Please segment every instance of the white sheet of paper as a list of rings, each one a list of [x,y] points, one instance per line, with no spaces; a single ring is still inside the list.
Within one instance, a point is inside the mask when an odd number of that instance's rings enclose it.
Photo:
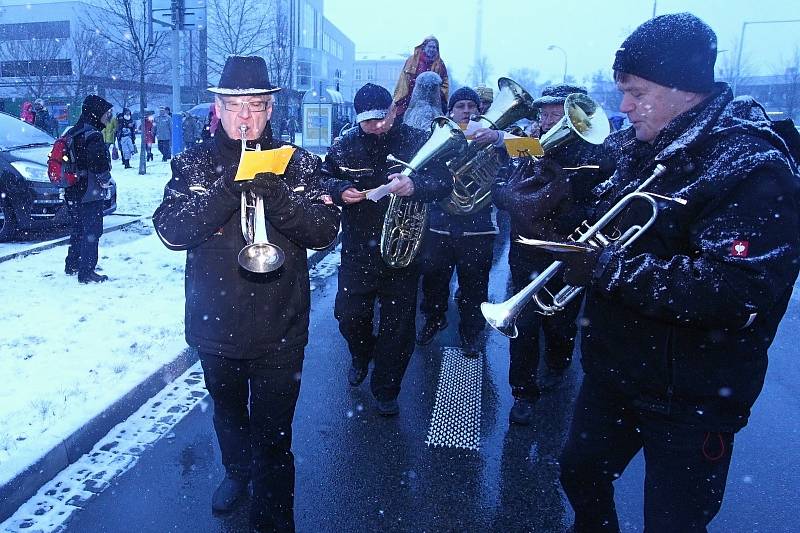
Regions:
[[[367,193],[366,198],[375,202],[377,202],[388,194],[390,194],[390,183],[387,183],[376,188],[371,190]]]

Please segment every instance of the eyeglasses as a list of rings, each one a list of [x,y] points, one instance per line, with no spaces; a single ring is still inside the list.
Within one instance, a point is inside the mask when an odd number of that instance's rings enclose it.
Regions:
[[[247,106],[248,111],[254,113],[265,112],[272,102],[271,100],[253,100],[255,101],[241,102],[223,101],[224,110],[232,112],[240,112],[244,110],[245,106]]]
[[[542,120],[552,120],[556,121],[561,119],[564,115],[563,111],[559,112],[540,112],[539,119]]]

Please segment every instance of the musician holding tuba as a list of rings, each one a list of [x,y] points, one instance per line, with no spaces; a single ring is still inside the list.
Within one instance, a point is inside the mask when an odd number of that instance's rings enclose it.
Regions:
[[[447,195],[450,189],[449,175],[443,162],[406,174],[399,173],[397,167],[387,159],[390,155],[408,163],[426,142],[428,133],[411,127],[398,120],[384,133],[387,113],[392,101],[390,93],[383,87],[369,83],[357,91],[354,101],[358,126],[349,130],[330,147],[323,166],[326,189],[335,204],[342,207],[342,254],[334,312],[341,332],[348,344],[352,359],[347,378],[351,386],[359,386],[367,376],[370,361],[375,361],[370,384],[380,416],[393,416],[399,412],[397,400],[404,374],[414,348],[416,295],[419,272],[418,260],[402,268],[395,268],[386,262],[381,249],[385,216],[390,203],[388,195],[376,201],[366,197],[369,192],[389,183],[390,192],[400,198],[423,202],[435,201]],[[373,331],[373,317],[376,299],[379,303],[379,321],[377,335]]]
[[[428,345],[437,333],[448,325],[445,316],[450,295],[450,281],[455,270],[458,277],[459,336],[464,354],[469,357],[479,356],[483,346],[485,322],[480,312],[480,304],[487,299],[489,275],[492,263],[494,241],[498,231],[494,221],[490,201],[468,214],[451,213],[438,203],[431,206],[429,227],[425,239],[425,259],[423,263],[421,310],[425,317],[425,322],[417,337],[417,344]],[[465,128],[473,116],[478,114],[481,101],[476,91],[468,87],[463,87],[453,92],[448,104],[451,119]],[[499,137],[496,131],[480,127],[475,133],[473,142],[497,141]],[[503,147],[494,147],[494,151],[503,164],[509,158]]]
[[[218,86],[208,89],[215,94],[215,108],[221,124],[214,137],[187,149],[172,160],[172,177],[153,219],[158,236],[170,250],[186,250],[186,343],[198,349],[207,387],[214,403],[214,423],[226,476],[213,494],[212,509],[214,513],[230,513],[245,497],[252,481],[251,527],[255,531],[293,531],[294,459],[291,449],[293,419],[308,336],[310,294],[306,248],[324,248],[333,242],[338,231],[339,210],[329,202],[325,204],[320,183],[320,160],[316,155],[273,138],[270,123],[277,88],[270,84],[264,58],[232,56],[227,59]],[[284,169],[236,179],[245,150],[273,150],[280,147],[291,155]],[[269,261],[253,264],[239,260],[242,249],[255,250],[257,259],[264,251],[277,253],[260,257]],[[250,229],[256,235],[266,232],[266,237],[250,244]]]
[[[569,434],[559,461],[563,488],[575,512],[574,531],[619,531],[612,485],[639,451],[645,450],[644,529],[651,532],[704,531],[721,507],[736,432],[744,427],[764,383],[769,348],[787,308],[800,265],[800,233],[796,131],[790,121],[772,122],[761,105],[748,95],[734,98],[729,84],[713,81],[718,39],[710,26],[689,12],[655,17],[638,26],[615,53],[614,78],[622,96],[620,107],[633,126],[611,134],[606,144],[615,147],[616,170],[610,179],[598,186],[599,203],[580,242],[594,243],[595,252],[557,252],[566,282],[586,289],[581,348],[584,374]],[[752,529],[755,524],[736,524],[740,530]],[[623,238],[632,228],[638,238]]]
[[[591,189],[601,180],[597,169],[561,170],[565,167],[573,169],[587,165],[596,165],[602,159],[603,147],[574,136],[571,140],[550,151],[539,162],[525,157],[515,159],[491,190],[495,205],[509,214],[511,239],[508,259],[514,292],[518,292],[538,273],[552,263],[551,254],[517,242],[520,236],[548,240],[563,241],[587,215],[592,198]],[[517,320],[518,336],[510,341],[510,357],[509,380],[515,400],[509,418],[512,423],[526,425],[531,422],[535,403],[540,395],[540,389],[556,384],[571,363],[577,328],[576,321],[581,302],[577,300],[561,313],[546,317],[537,313],[532,305],[525,308]],[[533,104],[538,111],[541,136],[556,128],[567,128],[565,117],[565,102],[570,94],[587,95],[586,89],[568,84],[546,86]],[[540,333],[544,336],[544,357],[546,374],[537,380],[537,370],[540,360]]]

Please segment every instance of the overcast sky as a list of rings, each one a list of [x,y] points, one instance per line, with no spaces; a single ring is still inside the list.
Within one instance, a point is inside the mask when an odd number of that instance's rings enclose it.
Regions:
[[[568,72],[579,80],[602,68],[610,72],[614,52],[629,33],[652,15],[654,2],[650,0],[561,0],[557,2],[526,0],[485,0],[483,4],[482,53],[493,67],[492,80],[517,68],[532,68],[541,72],[540,81],[561,79],[565,56],[557,50],[548,51],[548,45],[556,45],[566,50]],[[442,56],[450,72],[461,81],[468,82],[467,74],[473,62],[478,0],[324,0],[324,15],[355,42],[357,52],[392,52],[407,53],[427,35],[432,34],[440,39]],[[731,49],[738,41],[744,21],[800,19],[800,0],[656,0],[656,14],[690,11],[706,21],[717,33],[720,50],[730,50],[719,55],[718,66],[725,54],[735,55]],[[747,25],[745,35],[742,62],[755,74],[774,74],[790,61],[800,43],[800,22],[791,23]]]

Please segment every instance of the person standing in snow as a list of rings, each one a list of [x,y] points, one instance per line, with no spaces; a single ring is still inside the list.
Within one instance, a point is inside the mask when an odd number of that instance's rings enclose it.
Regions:
[[[136,153],[135,142],[135,126],[130,109],[124,108],[122,112],[117,115],[117,129],[116,136],[121,158],[124,168],[131,168],[130,161],[133,154]]]
[[[603,157],[603,147],[577,139],[550,150],[538,163],[522,157],[502,171],[492,190],[494,204],[509,215],[511,239],[508,257],[514,294],[518,292],[554,261],[548,252],[518,242],[519,237],[564,241],[589,214],[588,210],[595,199],[590,190],[603,178],[597,170],[561,170],[586,165],[599,165]],[[508,418],[514,424],[529,425],[533,419],[534,407],[542,390],[551,388],[559,383],[571,363],[577,332],[577,319],[581,301],[577,297],[560,312],[550,316],[541,315],[534,304],[526,306],[517,318],[518,336],[509,341],[510,362],[509,376],[514,402]],[[585,88],[566,84],[545,87],[533,104],[540,112],[542,135],[554,127],[564,115],[564,102],[570,94],[588,94]],[[545,375],[538,377],[538,368],[540,361],[540,335],[544,337]]]
[[[102,131],[112,118],[112,105],[99,96],[89,95],[84,100],[80,117],[74,126],[67,131],[68,135],[72,136],[78,177],[78,181],[73,185],[65,189],[65,197],[70,223],[70,234],[69,245],[65,263],[65,273],[69,275],[77,275],[81,284],[105,282],[109,277],[95,272],[98,259],[99,240],[103,232],[103,204],[106,189],[111,185],[111,162]]]
[[[306,248],[323,249],[335,241],[340,214],[335,206],[324,202],[320,179],[320,158],[296,146],[283,174],[259,173],[252,179],[235,181],[242,150],[240,127],[244,127],[247,147],[273,150],[288,144],[273,138],[270,124],[276,88],[269,81],[265,59],[255,56],[230,56],[226,61],[218,86],[211,88],[221,126],[210,141],[192,145],[172,160],[172,178],[166,186],[163,201],[152,217],[158,236],[170,250],[186,250],[186,343],[197,348],[214,406],[214,424],[226,473],[211,501],[214,513],[231,513],[247,494],[248,482],[252,483],[251,526],[254,531],[294,531],[294,457],[292,453],[292,422],[300,387],[305,345],[308,341],[310,291]],[[243,269],[236,260],[245,243],[241,225],[240,201],[243,193],[253,191],[263,199],[269,241],[285,252],[285,263],[269,274],[256,274]]]
[[[167,161],[171,159],[171,148],[172,120],[171,115],[167,112],[167,108],[162,105],[159,109],[159,115],[155,118],[154,125],[154,133],[157,139],[158,148],[162,156],[162,161]]]
[[[381,257],[380,244],[384,217],[390,201],[388,195],[376,202],[366,198],[365,191],[386,184],[387,178],[393,180],[392,193],[422,201],[433,201],[444,197],[450,190],[449,174],[443,164],[408,177],[400,174],[386,158],[391,153],[407,163],[425,142],[427,134],[397,121],[386,133],[381,133],[391,102],[391,96],[385,88],[368,83],[355,94],[354,104],[358,126],[349,130],[330,147],[323,166],[326,188],[334,203],[342,208],[342,261],[334,312],[341,332],[348,344],[352,360],[347,379],[352,387],[360,385],[367,376],[370,361],[375,360],[370,385],[380,416],[395,416],[399,411],[397,400],[404,374],[414,349],[415,309],[419,266],[415,262],[404,268],[390,268]],[[373,318],[376,298],[379,302],[380,317],[377,335],[373,333]]]
[[[422,298],[420,308],[426,320],[416,339],[419,345],[428,345],[437,333],[447,327],[446,313],[450,294],[450,281],[455,271],[458,277],[457,305],[459,310],[459,334],[463,353],[470,358],[479,356],[483,348],[485,321],[480,311],[480,304],[488,299],[488,284],[493,255],[493,246],[498,230],[492,217],[491,203],[487,202],[483,207],[470,214],[454,214],[437,204],[431,206],[425,241],[425,258],[421,286]],[[477,93],[469,87],[462,87],[453,93],[448,106],[451,119],[464,127],[478,111],[480,99]],[[475,142],[498,141],[502,147],[502,137],[493,130],[482,128],[475,132]],[[502,165],[508,158],[505,148],[495,147],[495,156]]]
[[[713,81],[718,40],[712,28],[692,14],[659,15],[637,27],[616,52],[613,77],[623,96],[619,109],[631,119],[632,127],[612,134],[606,142],[617,156],[614,176],[596,187],[598,217],[652,176],[644,191],[653,193],[660,210],[653,226],[629,247],[612,246],[583,254],[552,254],[564,263],[564,282],[587,288],[582,335],[582,364],[585,374],[576,402],[571,428],[560,459],[561,483],[574,510],[576,532],[619,531],[612,485],[640,449],[645,449],[644,528],[650,532],[704,531],[721,507],[736,432],[746,425],[752,406],[762,389],[767,365],[767,352],[787,307],[800,264],[800,229],[798,221],[798,170],[782,126],[772,123],[760,105],[750,97],[733,98],[729,84]],[[644,222],[652,208],[642,201],[625,209],[607,229],[606,236]]]

